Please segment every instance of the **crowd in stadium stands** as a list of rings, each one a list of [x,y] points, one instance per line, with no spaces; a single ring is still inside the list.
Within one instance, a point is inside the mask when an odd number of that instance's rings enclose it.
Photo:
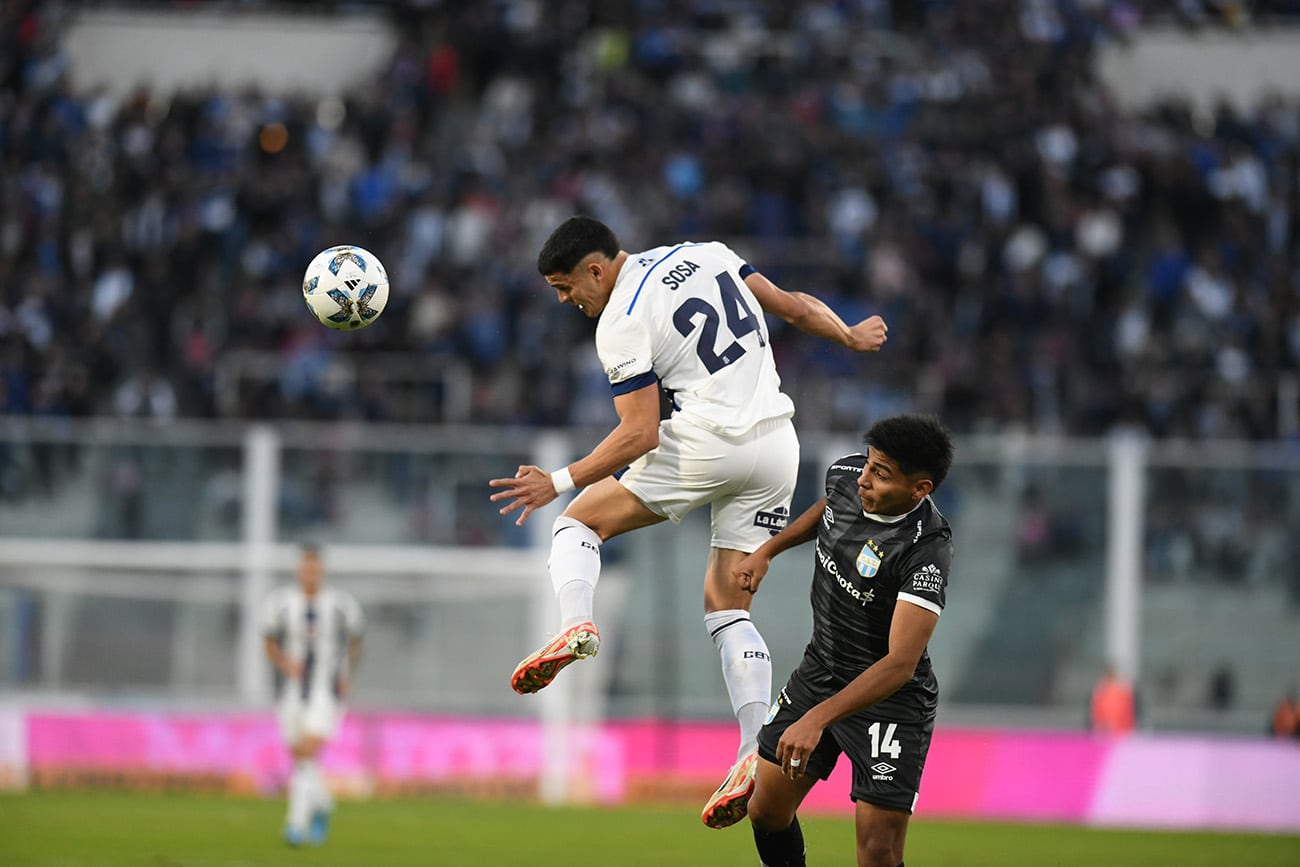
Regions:
[[[404,38],[382,77],[339,101],[250,92],[70,94],[58,37],[64,4],[0,3],[0,407],[0,414],[345,418],[425,421],[449,418],[440,371],[471,377],[464,421],[550,425],[604,423],[612,407],[581,316],[555,302],[533,266],[541,239],[566,215],[584,211],[613,225],[630,251],[686,239],[725,238],[779,284],[821,295],[848,320],[879,311],[890,324],[890,345],[867,361],[773,326],[779,366],[804,423],[848,430],[901,407],[940,412],[956,433],[1010,428],[1095,436],[1128,425],[1161,437],[1294,437],[1296,420],[1285,408],[1286,372],[1300,369],[1300,287],[1297,283],[1300,107],[1291,97],[1204,113],[1176,103],[1128,114],[1096,79],[1091,61],[1098,46],[1140,28],[1153,4],[1115,0],[1024,0],[1014,15],[988,15],[977,2],[568,2],[408,4],[396,11]],[[317,250],[335,243],[360,243],[383,258],[394,281],[389,311],[370,329],[340,336],[314,323],[298,296],[302,268]],[[1293,11],[1288,3],[1180,3],[1186,19],[1235,23],[1249,11]],[[270,358],[270,375],[243,366],[231,393],[219,389],[235,358]]]

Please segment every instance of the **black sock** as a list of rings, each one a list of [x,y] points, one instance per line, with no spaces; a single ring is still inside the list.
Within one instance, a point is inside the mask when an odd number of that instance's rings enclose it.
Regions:
[[[796,815],[787,829],[779,831],[765,831],[753,826],[756,848],[765,867],[805,867],[805,846],[800,826]]]

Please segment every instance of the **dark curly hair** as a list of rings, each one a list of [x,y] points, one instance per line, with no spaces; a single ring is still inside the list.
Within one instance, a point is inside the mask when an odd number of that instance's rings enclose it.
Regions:
[[[621,244],[613,231],[603,223],[593,218],[579,215],[568,218],[551,233],[539,252],[537,266],[541,275],[568,274],[589,254],[598,252],[613,260],[621,250]]]
[[[885,418],[873,424],[864,437],[864,443],[887,455],[905,475],[911,476],[920,473],[928,477],[936,490],[946,476],[951,466],[954,450],[950,434],[936,417],[911,414],[905,414]]]

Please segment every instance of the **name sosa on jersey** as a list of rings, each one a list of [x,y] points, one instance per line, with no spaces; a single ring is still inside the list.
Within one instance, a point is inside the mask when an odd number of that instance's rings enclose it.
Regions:
[[[700,266],[688,260],[684,260],[671,269],[661,278],[661,283],[671,290],[676,290],[691,276],[699,270]]]

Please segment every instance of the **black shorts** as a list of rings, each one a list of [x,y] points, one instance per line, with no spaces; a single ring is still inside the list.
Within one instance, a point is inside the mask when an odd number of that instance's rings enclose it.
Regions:
[[[827,780],[842,752],[849,757],[852,767],[851,799],[910,813],[914,808],[934,726],[934,714],[919,714],[896,692],[884,701],[829,726],[806,763],[805,773],[818,780]],[[784,731],[814,706],[837,692],[837,688],[816,682],[823,679],[810,670],[810,661],[806,658],[781,690],[759,734],[759,753],[762,758],[777,764],[776,747]]]

